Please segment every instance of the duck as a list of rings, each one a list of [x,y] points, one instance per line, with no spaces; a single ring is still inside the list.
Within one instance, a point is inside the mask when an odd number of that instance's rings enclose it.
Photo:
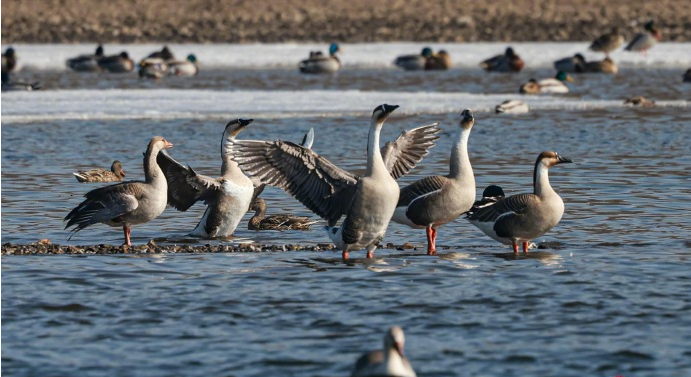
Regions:
[[[636,96],[625,99],[624,104],[624,105],[642,107],[654,107],[655,105],[655,101],[649,100],[646,98],[642,96]]]
[[[374,350],[365,353],[357,360],[350,377],[417,377],[409,361],[404,354],[405,337],[402,328],[398,326],[392,326],[387,332],[384,338],[382,350]]]
[[[427,58],[425,63],[424,70],[447,70],[451,68],[452,62],[450,56],[446,50],[440,50],[439,52]]]
[[[257,198],[252,204],[250,208],[251,211],[255,211],[255,215],[248,221],[248,230],[310,230],[310,226],[317,222],[311,220],[307,217],[284,214],[266,216],[266,208],[267,208],[265,200],[261,198]]]
[[[309,58],[300,62],[298,66],[301,73],[311,74],[328,73],[333,73],[338,71],[341,67],[341,62],[335,53],[340,52],[340,46],[336,43],[331,43],[329,50],[329,56],[325,56],[320,52],[311,51]]]
[[[411,132],[434,125],[425,126],[403,133],[394,143],[387,143],[380,151],[379,144],[381,129],[392,112],[400,106],[383,104],[375,108],[371,116],[367,147],[367,169],[363,175],[358,175],[338,167],[312,150],[293,143],[279,140],[271,142],[255,140],[230,140],[227,145],[233,158],[244,172],[263,183],[283,189],[313,212],[327,221],[326,231],[333,244],[342,251],[342,259],[347,260],[351,250],[367,249],[367,258],[372,258],[377,245],[383,238],[398,201],[400,191],[396,179],[406,174],[426,155],[431,136],[426,132]],[[346,215],[340,226],[335,225],[343,215]]]
[[[654,46],[657,42],[661,40],[662,36],[660,31],[655,27],[654,21],[651,20],[644,25],[644,32],[636,34],[625,48],[624,50],[627,51],[641,52],[645,56],[647,56],[647,51]]]
[[[688,68],[683,77],[683,82],[691,82],[691,68]]]
[[[168,61],[168,74],[174,76],[193,76],[198,74],[199,69],[197,63],[197,57],[193,54],[189,54],[185,61],[180,61],[176,60]]]
[[[103,70],[114,73],[122,73],[131,72],[134,68],[134,63],[126,51],[124,51],[117,55],[113,55],[104,57],[98,60],[98,66]]]
[[[568,73],[581,73],[585,72],[586,60],[582,54],[578,53],[572,57],[568,57],[564,58],[558,60],[553,63],[554,67],[557,71],[562,71]]]
[[[90,54],[80,55],[76,57],[72,58],[66,60],[66,66],[71,69],[78,72],[97,72],[101,70],[101,69],[98,63],[99,60],[104,57],[104,50],[102,45],[98,45],[96,49],[94,54]]]
[[[64,229],[74,227],[68,239],[81,230],[98,223],[103,223],[113,227],[122,227],[125,239],[124,245],[131,247],[131,226],[148,222],[156,218],[165,210],[167,202],[167,182],[163,172],[157,162],[157,155],[164,149],[172,148],[174,145],[161,136],[155,136],[150,141],[145,152],[144,163],[145,180],[124,182],[95,189],[88,192],[84,195],[86,199],[71,211],[63,220],[68,222]]]
[[[20,81],[15,81],[10,78],[10,74],[7,72],[2,72],[2,76],[1,89],[2,92],[17,91],[34,91],[42,89],[41,83],[37,82],[32,83]]]
[[[8,73],[16,70],[18,61],[16,52],[13,47],[8,47],[2,55],[2,65],[1,69],[2,73]]]
[[[495,113],[518,114],[523,114],[529,112],[529,106],[525,102],[517,100],[505,100],[500,104],[495,107]]]
[[[616,74],[618,71],[618,67],[616,63],[610,58],[607,57],[601,61],[591,61],[586,63],[585,68],[585,72],[590,73],[603,73]]]
[[[403,55],[396,58],[394,62],[394,65],[405,70],[424,70],[427,59],[432,56],[433,53],[431,47],[424,47],[420,54],[414,55]]]
[[[121,182],[126,175],[123,169],[120,161],[116,160],[111,165],[110,171],[102,169],[82,170],[73,173],[78,182],[86,183],[99,182]]]
[[[482,197],[480,200],[474,202],[470,210],[465,213],[467,216],[486,206],[493,204],[505,197],[505,193],[501,187],[497,185],[489,185],[483,190]]]
[[[572,163],[571,159],[564,157],[553,151],[545,151],[539,154],[535,163],[533,178],[534,189],[532,193],[517,194],[499,199],[494,203],[478,208],[474,211],[467,214],[468,221],[493,239],[503,244],[512,245],[514,253],[519,253],[519,244],[523,244],[523,252],[528,252],[530,241],[545,234],[560,222],[564,212],[564,204],[561,198],[550,185],[548,175],[549,168],[562,163]]]
[[[530,79],[529,82],[521,86],[519,92],[523,94],[555,93],[569,93],[569,88],[564,83],[565,81],[574,82],[571,76],[562,71],[559,71],[554,78],[549,78],[538,81],[534,79]]]
[[[223,132],[221,147],[221,177],[215,178],[206,176],[196,173],[190,166],[184,166],[165,153],[159,154],[158,161],[164,171],[168,186],[168,204],[179,211],[186,211],[199,200],[203,200],[207,207],[202,217],[189,235],[205,239],[226,238],[232,236],[242,218],[249,209],[254,196],[254,183],[238,168],[238,164],[232,160],[232,155],[224,145],[235,139],[239,133],[252,123],[254,119],[234,119],[227,123]]]
[[[436,241],[437,231],[439,227],[452,221],[470,209],[475,199],[475,180],[467,149],[467,144],[475,119],[470,109],[465,109],[461,114],[461,118],[451,151],[449,174],[444,176],[428,176],[412,183],[402,188],[400,194],[392,220],[397,223],[403,224],[418,229],[426,229],[427,239],[427,255],[436,255]]]
[[[146,58],[139,62],[139,69],[138,73],[140,78],[144,78],[159,79],[168,74],[168,65],[166,61],[160,58],[152,57],[154,58]]]
[[[609,53],[618,48],[625,42],[624,36],[620,34],[618,28],[614,27],[610,32],[602,35],[596,38],[592,43],[589,48],[591,51],[598,52],[604,52],[607,58],[609,57]]]
[[[505,53],[501,55],[497,55],[491,58],[487,59],[480,63],[480,66],[488,72],[519,72],[524,68],[524,63],[511,47],[507,47]]]
[[[156,51],[149,54],[145,59],[154,58],[161,59],[165,61],[170,61],[175,60],[175,58],[168,46],[164,46],[160,51]]]

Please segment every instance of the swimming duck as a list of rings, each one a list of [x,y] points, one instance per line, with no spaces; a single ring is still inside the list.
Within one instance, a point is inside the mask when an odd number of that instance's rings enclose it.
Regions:
[[[639,51],[645,56],[647,56],[647,51],[655,45],[659,40],[660,42],[662,36],[659,30],[655,27],[654,23],[655,22],[651,20],[644,25],[645,32],[640,33],[636,34],[631,41],[625,48],[626,51]]]
[[[461,113],[461,118],[451,152],[449,174],[444,176],[428,176],[410,184],[401,189],[399,199],[392,220],[398,223],[407,225],[417,229],[426,229],[428,247],[427,254],[432,255],[436,254],[435,244],[437,233],[439,227],[452,221],[472,207],[475,197],[475,181],[471,164],[468,157],[467,144],[475,119],[471,111],[467,109]]]
[[[17,56],[15,51],[13,47],[8,47],[2,55],[2,68],[1,66],[2,73],[7,73],[11,72],[15,70],[17,66]]]
[[[165,46],[161,49],[163,50],[153,52],[146,57],[145,59],[152,58],[156,58],[161,59],[167,62],[168,61],[175,60],[174,56],[168,47],[169,46]]]
[[[691,82],[691,68],[685,72],[685,73],[683,77],[683,82]]]
[[[164,59],[158,58],[146,58],[139,62],[139,71],[138,73],[140,78],[144,78],[159,79],[166,75],[168,71],[168,65]]]
[[[491,58],[487,59],[480,63],[480,66],[487,71],[504,72],[518,72],[522,70],[524,66],[524,63],[521,58],[517,55],[511,47],[508,47],[504,54],[495,56]]]
[[[519,251],[519,244],[523,243],[523,251],[527,253],[530,241],[544,234],[558,224],[564,212],[564,204],[561,198],[550,185],[548,175],[548,168],[563,163],[572,163],[571,159],[560,156],[555,152],[545,151],[538,156],[535,164],[533,177],[534,187],[533,193],[518,194],[499,199],[494,203],[478,208],[473,212],[469,211],[467,219],[487,235],[499,242],[512,246],[515,253]]]
[[[335,54],[340,51],[339,45],[335,43],[331,43],[329,50],[329,57],[325,56],[319,52],[310,52],[310,55],[309,59],[303,60],[298,65],[300,72],[310,74],[329,73],[333,73],[337,71],[342,67],[339,59]]]
[[[121,182],[126,175],[119,160],[115,160],[111,166],[110,171],[102,169],[96,169],[79,171],[74,173],[73,174],[79,182],[89,182],[87,183],[96,182]]]
[[[384,348],[380,350],[369,351],[362,355],[356,362],[351,377],[416,377],[416,374],[407,358],[404,355],[404,349],[405,339],[403,330],[397,326],[393,326],[387,331],[383,342]]]
[[[646,98],[642,96],[636,96],[625,99],[624,103],[625,105],[641,107],[654,107],[655,105],[655,101],[649,100]]]
[[[240,132],[254,121],[250,119],[236,119],[227,123],[222,136],[221,151],[222,162],[221,169],[221,176],[217,178],[208,177],[197,173],[189,166],[184,166],[166,154],[159,154],[158,161],[165,173],[168,184],[168,204],[180,211],[185,211],[198,201],[203,200],[207,207],[200,221],[190,235],[208,239],[231,236],[242,218],[249,209],[254,195],[254,186],[252,181],[242,173],[226,145],[237,137]]]
[[[249,209],[255,211],[255,215],[248,221],[248,230],[310,230],[310,226],[317,222],[311,220],[307,217],[282,214],[266,216],[266,204],[265,200],[261,198],[257,198]]]
[[[175,76],[193,76],[198,74],[198,70],[197,59],[194,54],[189,54],[186,59],[187,60],[181,61],[174,60],[172,61],[168,61],[168,74]]]
[[[582,54],[578,53],[571,57],[561,59],[554,62],[554,68],[558,71],[562,71],[568,73],[581,73],[585,72],[586,60]]]
[[[585,68],[585,72],[590,73],[603,73],[616,74],[618,71],[618,67],[616,63],[612,59],[607,57],[601,61],[591,61],[586,63]]]
[[[127,52],[124,51],[117,55],[113,55],[104,57],[98,60],[98,64],[100,68],[109,72],[116,73],[122,73],[131,72],[134,68],[134,64],[133,60],[129,58],[129,56]]]
[[[534,79],[530,79],[528,83],[522,85],[519,91],[524,94],[553,93],[568,93],[569,89],[565,84],[564,81],[572,82],[573,80],[569,75],[561,71],[553,78],[549,78],[538,81]]]
[[[608,58],[610,52],[620,47],[625,41],[624,36],[620,34],[617,27],[614,27],[610,32],[602,35],[595,39],[590,46],[589,49],[595,52],[604,52]]]
[[[495,203],[505,197],[503,190],[500,186],[494,185],[490,185],[483,190],[482,197],[480,200],[474,202],[470,210],[465,213],[467,215],[471,214],[482,208]]]
[[[424,66],[425,70],[448,70],[452,66],[452,62],[450,56],[446,50],[440,50],[439,52],[427,58]]]
[[[372,114],[368,139],[367,156],[367,169],[364,175],[360,176],[339,168],[313,151],[289,142],[278,140],[273,142],[250,140],[230,140],[227,146],[243,171],[264,183],[283,189],[316,214],[328,221],[325,228],[330,239],[342,252],[342,259],[348,259],[350,251],[366,247],[368,258],[372,258],[377,245],[383,238],[398,201],[400,190],[395,179],[408,173],[427,152],[427,148],[420,148],[420,145],[429,145],[429,133],[406,132],[395,142],[384,145],[385,156],[379,148],[380,132],[385,121],[398,106],[385,104],[376,107]],[[334,226],[343,215],[347,215],[339,227]]]
[[[151,139],[147,148],[144,159],[144,166],[145,180],[124,182],[91,190],[84,195],[86,199],[69,213],[64,220],[68,222],[64,229],[74,227],[68,240],[79,231],[94,224],[102,223],[115,227],[122,226],[125,239],[124,245],[132,246],[130,237],[131,226],[148,222],[159,216],[165,209],[167,201],[167,183],[163,172],[157,163],[156,158],[160,151],[174,146],[164,138],[158,136]]]
[[[529,112],[529,107],[525,102],[517,100],[506,100],[500,104],[495,107],[495,113],[517,114],[521,114]]]
[[[424,47],[419,55],[403,55],[396,58],[394,62],[395,65],[405,70],[421,70],[425,69],[425,64],[428,58],[432,56],[432,49],[429,47]]]
[[[71,69],[78,72],[93,72],[100,71],[100,68],[98,64],[99,60],[104,57],[104,50],[102,45],[98,45],[96,49],[94,54],[90,54],[80,55],[74,58],[66,59],[66,66]]]
[[[34,82],[32,83],[20,81],[14,81],[10,79],[10,74],[7,72],[2,72],[1,92],[16,91],[31,91],[40,90],[42,87],[39,82]]]

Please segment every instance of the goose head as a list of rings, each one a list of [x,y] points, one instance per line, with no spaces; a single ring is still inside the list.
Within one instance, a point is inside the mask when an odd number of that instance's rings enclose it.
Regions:
[[[332,55],[336,54],[336,53],[341,51],[340,46],[336,43],[331,43],[329,50],[329,54]]]
[[[561,156],[557,152],[551,151],[544,151],[537,157],[536,165],[541,164],[547,168],[554,166],[561,163],[572,163],[571,159]]]
[[[266,204],[265,200],[261,198],[257,198],[252,204],[249,210],[256,211],[256,214],[264,213],[266,210]]]
[[[168,141],[163,137],[159,136],[154,136],[151,140],[148,147],[148,150],[151,150],[152,148],[156,148],[160,150],[171,148],[173,147],[173,144]]]
[[[122,167],[121,161],[115,160],[111,166],[111,171],[115,174],[123,177],[126,176],[126,175]]]
[[[574,81],[572,77],[566,73],[562,71],[560,71],[556,74],[555,78],[558,80],[563,82],[564,81],[572,82]]]
[[[474,118],[472,111],[470,109],[466,109],[461,112],[461,118],[460,125],[463,130],[469,130],[473,127],[475,119]]]
[[[431,57],[433,54],[433,52],[431,48],[429,47],[424,47],[421,52],[421,56],[425,57],[426,58]]]
[[[241,119],[237,118],[239,119],[232,120],[226,125],[224,133],[229,137],[234,138],[248,125],[253,122],[253,119]]]
[[[397,326],[392,326],[387,332],[384,338],[384,351],[395,350],[402,358],[404,355],[404,346],[405,340],[404,333],[401,327]]]
[[[383,123],[389,116],[393,111],[399,107],[398,105],[394,105],[382,104],[374,109],[372,116],[372,120],[378,123]]]
[[[483,191],[482,195],[483,199],[485,198],[489,198],[498,199],[503,198],[505,195],[502,188],[499,186],[495,185],[491,185],[487,187]]]

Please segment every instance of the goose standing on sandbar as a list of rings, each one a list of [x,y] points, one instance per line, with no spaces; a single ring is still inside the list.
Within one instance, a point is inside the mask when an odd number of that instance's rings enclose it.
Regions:
[[[560,196],[554,191],[549,182],[548,173],[549,168],[560,163],[572,163],[571,159],[560,156],[555,152],[545,151],[540,154],[536,160],[533,177],[534,187],[534,192],[514,195],[499,200],[493,204],[479,208],[474,212],[468,212],[468,220],[490,237],[504,244],[512,245],[514,253],[518,253],[520,243],[523,243],[523,251],[527,252],[530,241],[544,234],[558,224],[564,213],[564,203]]]
[[[130,238],[131,226],[148,222],[160,215],[165,209],[167,202],[167,195],[168,185],[163,173],[156,161],[157,154],[164,149],[171,148],[172,144],[162,137],[156,135],[149,143],[144,158],[144,165],[145,181],[130,181],[95,189],[85,194],[86,199],[69,213],[63,221],[68,221],[65,229],[75,225],[68,240],[77,232],[89,226],[99,223],[104,223],[113,227],[122,226],[125,239],[125,245],[132,246]]]
[[[239,133],[254,120],[237,119],[229,122],[224,129],[221,147],[222,164],[220,177],[214,178],[198,174],[189,166],[184,166],[165,153],[159,155],[158,162],[161,166],[168,182],[168,204],[180,211],[185,211],[198,201],[203,200],[207,207],[200,221],[190,235],[208,239],[232,236],[239,222],[249,209],[254,195],[254,186],[252,180],[244,175],[225,147],[226,143],[234,140]]]
[[[438,227],[452,221],[471,208],[475,199],[475,181],[467,150],[467,145],[470,133],[475,121],[471,110],[467,109],[461,113],[461,120],[451,152],[449,174],[445,176],[430,176],[419,180],[401,189],[400,197],[392,221],[420,229],[426,229],[428,246],[427,251],[428,256],[436,254],[435,244]]]
[[[231,153],[243,171],[265,183],[282,189],[297,199],[309,209],[329,223],[326,229],[331,240],[342,252],[342,258],[347,259],[351,250],[366,249],[368,258],[372,258],[377,245],[383,238],[396,206],[400,191],[395,179],[408,173],[427,153],[436,138],[436,124],[421,127],[403,133],[394,143],[388,143],[381,149],[385,151],[384,157],[379,148],[380,132],[385,121],[398,106],[385,104],[377,107],[372,114],[367,147],[367,169],[364,175],[360,176],[339,168],[313,151],[290,142],[279,141],[231,140],[228,144]],[[347,215],[339,227],[334,226],[343,215]]]
[[[370,351],[364,354],[357,360],[354,368],[351,377],[416,377],[416,374],[407,358],[404,355],[404,349],[405,339],[403,330],[398,326],[393,326],[387,332],[384,338],[384,346],[383,350],[376,350]]]

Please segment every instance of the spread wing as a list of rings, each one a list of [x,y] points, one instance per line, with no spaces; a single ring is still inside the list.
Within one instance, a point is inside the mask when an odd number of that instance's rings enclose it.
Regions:
[[[395,180],[409,173],[412,168],[413,168],[429,153],[429,149],[435,145],[435,141],[440,137],[436,135],[440,130],[437,123],[432,124],[405,131],[394,141],[386,143],[381,149],[383,160],[388,170]]]
[[[157,162],[163,171],[168,184],[168,204],[180,211],[185,211],[199,200],[205,200],[210,193],[221,189],[221,185],[217,179],[198,174],[189,166],[186,167],[175,160],[165,151],[160,151],[157,157]]]
[[[256,177],[263,183],[277,187],[282,189],[297,199],[309,209],[333,225],[343,214],[347,213],[355,193],[358,177],[338,167],[309,149],[290,142],[282,141],[228,140],[225,147],[227,152],[246,174]]]

